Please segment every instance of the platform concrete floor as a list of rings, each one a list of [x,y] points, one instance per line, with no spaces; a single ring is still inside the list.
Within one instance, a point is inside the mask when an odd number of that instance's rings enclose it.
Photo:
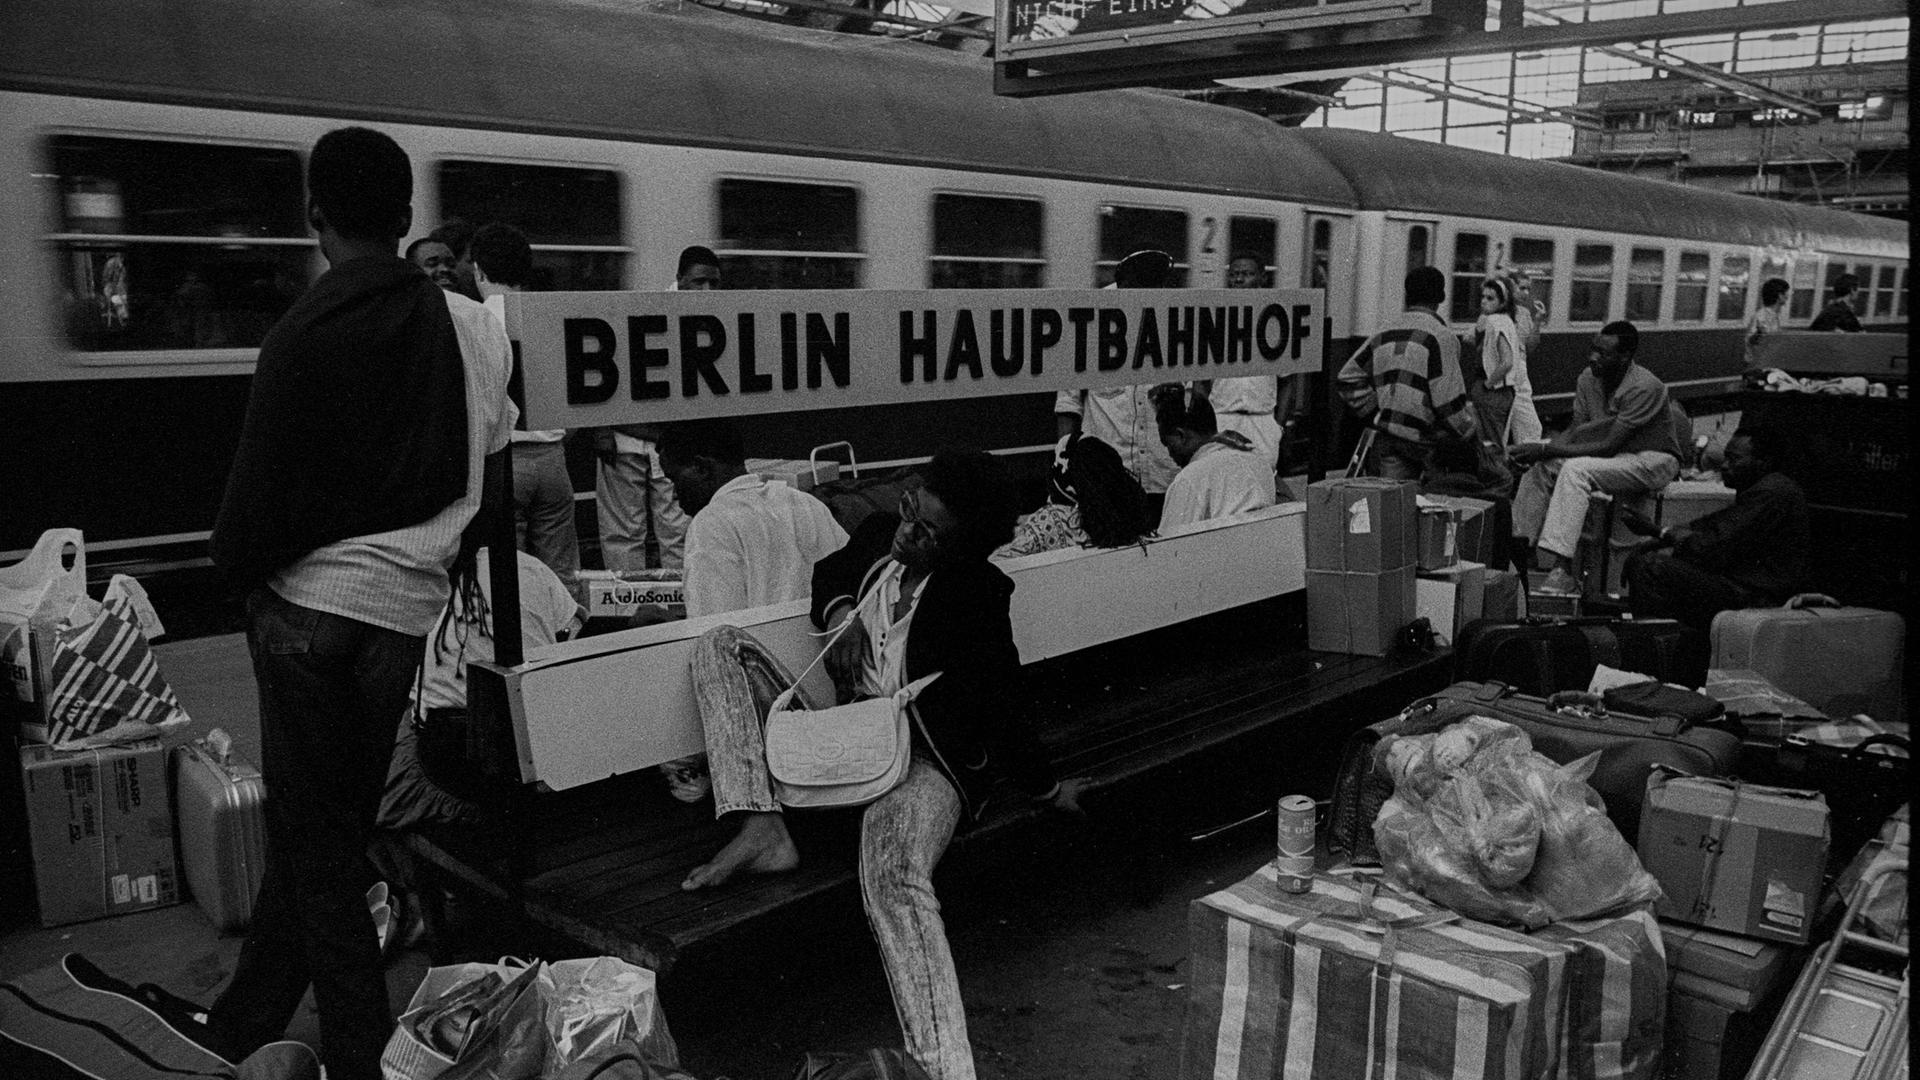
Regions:
[[[961,880],[939,882],[952,948],[961,977],[978,1071],[983,1080],[1157,1080],[1176,1077],[1187,979],[1186,912],[1189,900],[1247,875],[1272,854],[1270,825],[1254,824],[1198,842],[1186,840],[1206,819],[1165,791],[1096,807],[1092,821],[1034,837],[1028,847],[1003,850]],[[782,917],[688,951],[661,984],[662,1001],[686,1068],[701,1080],[784,1080],[804,1052],[899,1044],[900,1038],[878,958],[854,895],[823,897]],[[190,901],[170,908],[63,927],[41,929],[29,906],[0,916],[0,979],[23,973],[76,950],[128,982],[152,981],[193,1000],[211,1001],[231,973],[241,938],[219,935]],[[217,724],[234,734],[237,753],[257,761],[259,718],[243,639],[230,635],[156,646],[161,661],[194,723],[173,739],[197,737]],[[503,912],[459,910],[461,957],[580,955],[564,942],[527,937]],[[425,952],[397,954],[389,969],[389,1005],[401,1009],[428,966]],[[309,1001],[289,1027],[290,1038],[314,1040],[318,1026]]]

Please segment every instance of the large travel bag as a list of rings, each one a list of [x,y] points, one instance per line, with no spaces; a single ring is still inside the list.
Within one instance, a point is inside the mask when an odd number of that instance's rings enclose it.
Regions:
[[[1477,620],[1462,628],[1454,644],[1456,679],[1466,681],[1499,681],[1527,694],[1546,695],[1561,691],[1586,690],[1597,665],[1642,673],[1664,681],[1699,689],[1705,683],[1709,648],[1706,634],[1671,619],[1575,618],[1535,618],[1511,622]]]
[[[809,460],[814,466],[822,462],[822,452],[844,447],[848,457],[847,472],[831,480],[818,479],[811,492],[826,504],[833,517],[850,536],[867,517],[876,512],[896,513],[901,497],[911,484],[911,471],[903,469],[880,474],[870,470],[863,477],[850,443],[836,442],[814,448]],[[823,475],[815,468],[816,477]]]
[[[188,891],[218,931],[228,934],[248,925],[266,861],[266,840],[263,804],[266,789],[259,769],[231,756],[231,737],[216,727],[206,738],[176,747],[173,754],[174,803],[178,817],[179,850]]]
[[[1833,718],[1865,713],[1879,722],[1905,721],[1903,692],[1904,620],[1896,613],[1867,608],[1838,606],[1830,597],[1806,594],[1792,598],[1783,607],[1726,611],[1715,617],[1710,631],[1713,669],[1748,669],[1759,673],[1775,685]]]
[[[1607,712],[1590,694],[1564,694],[1549,698],[1522,694],[1500,683],[1459,682],[1414,703],[1399,715],[1355,732],[1344,745],[1327,822],[1326,847],[1334,854],[1361,865],[1378,863],[1372,836],[1372,822],[1392,791],[1390,778],[1373,770],[1374,748],[1388,734],[1415,735],[1434,731],[1469,716],[1480,715],[1512,723],[1526,731],[1535,750],[1562,765],[1597,750],[1601,756],[1588,782],[1603,799],[1609,817],[1627,838],[1636,838],[1648,774],[1654,765],[1669,766],[1694,775],[1723,776],[1733,771],[1741,744],[1732,732],[1695,726],[1677,716],[1646,718]]]

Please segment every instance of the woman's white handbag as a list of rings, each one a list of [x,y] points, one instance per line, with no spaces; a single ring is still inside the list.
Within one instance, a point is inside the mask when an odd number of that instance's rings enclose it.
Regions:
[[[939,676],[937,672],[910,683],[893,695],[822,709],[792,708],[797,688],[859,614],[857,607],[814,661],[771,705],[764,731],[765,755],[776,799],[786,807],[813,808],[863,805],[881,797],[904,780],[911,762],[910,711],[917,696]]]

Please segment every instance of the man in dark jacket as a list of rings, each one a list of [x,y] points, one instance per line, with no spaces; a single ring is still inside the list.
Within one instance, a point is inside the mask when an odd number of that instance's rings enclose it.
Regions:
[[[1775,604],[1798,592],[1807,571],[1809,541],[1807,501],[1799,485],[1778,469],[1782,461],[1781,436],[1772,429],[1741,429],[1728,444],[1723,476],[1736,495],[1734,503],[1685,527],[1661,529],[1635,511],[1623,507],[1621,516],[1630,529],[1657,539],[1631,557],[1625,571],[1632,610],[1638,615],[1672,617],[1705,630],[1720,611]]]
[[[1815,332],[1836,331],[1856,333],[1861,332],[1862,327],[1853,304],[1853,295],[1859,284],[1857,276],[1844,272],[1833,281],[1831,288],[1832,295],[1829,302],[1810,324],[1808,329]]]
[[[1005,768],[1028,794],[1075,813],[1082,780],[1056,781],[1033,730],[1010,620],[1011,581],[988,557],[1011,537],[1015,518],[1006,471],[987,453],[937,453],[922,473],[921,484],[903,495],[899,514],[870,514],[845,547],[814,564],[811,613],[822,630],[841,630],[825,660],[843,699],[890,696],[912,681],[938,675],[917,697],[911,726],[912,760],[904,781],[862,810],[859,866],[863,900],[883,961],[909,1052],[935,1080],[971,1080],[975,1076],[957,979],[930,877],[957,827],[982,811],[993,768]],[[693,663],[713,777],[716,814],[737,814],[742,832],[712,860],[691,872],[683,888],[713,887],[739,872],[776,872],[797,866],[798,858],[768,781],[760,726],[763,708],[732,670],[742,666],[763,671],[783,689],[794,681],[737,630],[722,626],[701,639]]]

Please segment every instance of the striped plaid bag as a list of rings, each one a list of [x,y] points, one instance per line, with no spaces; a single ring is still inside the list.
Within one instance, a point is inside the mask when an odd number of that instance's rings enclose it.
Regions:
[[[1560,1067],[1569,964],[1576,950],[1565,944],[1459,918],[1414,895],[1372,890],[1349,879],[1320,874],[1305,895],[1283,892],[1271,864],[1237,885],[1192,902],[1189,919],[1193,981],[1187,1008],[1181,1075],[1186,1080],[1404,1080],[1549,1080]]]
[[[1614,917],[1556,923],[1533,932],[1532,937],[1564,943],[1574,950],[1569,969],[1563,1055],[1558,1080],[1653,1080],[1662,1051],[1668,986],[1664,946],[1660,928],[1650,909],[1644,906]]]
[[[29,734],[61,749],[103,745],[158,734],[187,723],[188,717],[156,661],[144,630],[136,587],[110,587],[95,617],[88,622],[63,621],[54,634],[44,725],[27,725]]]

